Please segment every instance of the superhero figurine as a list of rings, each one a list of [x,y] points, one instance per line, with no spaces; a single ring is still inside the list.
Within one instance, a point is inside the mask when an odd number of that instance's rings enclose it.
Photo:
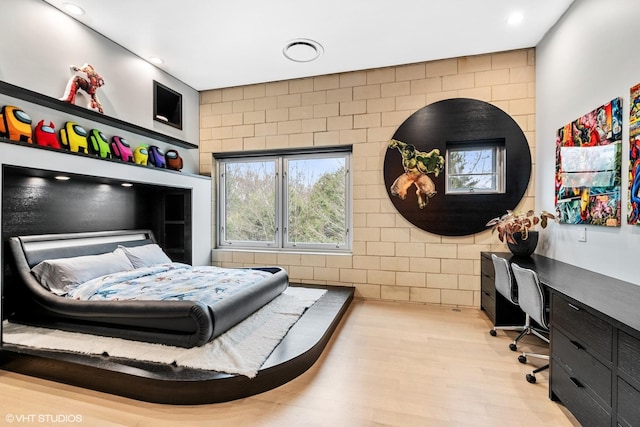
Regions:
[[[44,120],[40,120],[35,128],[34,137],[35,142],[39,146],[49,147],[57,149],[61,148],[57,135],[55,131],[55,126],[52,121],[47,125],[44,124]]]
[[[104,113],[103,108],[97,96],[97,89],[105,84],[104,80],[101,77],[90,64],[85,64],[81,67],[79,67],[72,65],[70,67],[72,71],[85,73],[86,78],[79,75],[72,76],[69,80],[63,96],[60,100],[74,104],[78,90],[83,89],[90,97],[90,101],[88,105],[88,108],[96,110],[101,113]]]

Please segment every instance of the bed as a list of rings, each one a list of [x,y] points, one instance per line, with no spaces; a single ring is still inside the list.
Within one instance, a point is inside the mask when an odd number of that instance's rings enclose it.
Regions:
[[[96,232],[19,236],[9,238],[12,272],[12,296],[19,295],[19,304],[13,306],[6,316],[11,321],[71,331],[186,347],[201,346],[231,328],[284,291],[288,285],[288,274],[280,267],[260,267],[241,269],[219,269],[215,267],[193,267],[178,263],[172,263],[160,248],[150,230],[120,230]],[[197,281],[186,280],[184,275],[197,275]],[[171,291],[169,296],[158,293],[159,289]],[[208,273],[217,278],[215,283],[209,279]]]

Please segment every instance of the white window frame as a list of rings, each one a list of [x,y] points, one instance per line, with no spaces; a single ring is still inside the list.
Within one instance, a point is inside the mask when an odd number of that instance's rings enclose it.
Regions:
[[[352,190],[351,167],[352,155],[350,146],[342,147],[327,147],[323,149],[286,151],[262,153],[227,153],[214,155],[217,172],[216,198],[217,202],[217,244],[219,248],[249,250],[253,249],[270,251],[331,252],[350,252],[352,248]],[[288,197],[287,168],[289,160],[337,158],[344,158],[345,164],[345,234],[344,243],[322,243],[288,242]],[[226,206],[224,198],[225,192],[225,163],[231,163],[263,161],[273,159],[276,167],[274,182],[276,198],[276,231],[273,242],[227,240],[225,234],[225,214]]]
[[[460,144],[458,143],[447,145],[445,159],[445,194],[450,195],[496,194],[504,194],[506,190],[506,149],[503,141],[499,140],[489,140],[487,141]],[[452,152],[469,151],[477,151],[480,150],[490,150],[492,153],[492,169],[491,173],[450,174],[450,158]],[[491,176],[495,185],[493,188],[476,188],[472,187],[455,189],[451,187],[451,178],[463,176]]]
[[[279,169],[277,156],[265,156],[260,158],[252,157],[232,157],[218,160],[217,165],[218,177],[217,182],[218,182],[216,198],[218,202],[217,216],[218,232],[218,244],[220,247],[255,248],[276,248],[281,245],[280,234],[279,232],[282,228],[277,212],[275,218],[275,231],[273,241],[250,241],[226,239],[225,227],[226,225],[225,217],[226,209],[225,190],[226,184],[225,163],[249,163],[259,161],[273,161],[275,165],[274,187],[281,188],[281,174]],[[281,193],[276,190],[276,207],[281,204],[280,199]]]

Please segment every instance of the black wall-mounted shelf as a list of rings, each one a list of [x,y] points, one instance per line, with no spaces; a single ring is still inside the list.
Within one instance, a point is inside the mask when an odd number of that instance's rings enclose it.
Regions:
[[[99,113],[95,111],[72,104],[14,85],[0,80],[0,93],[9,96],[73,115],[75,117],[79,117],[97,122],[153,139],[164,142],[187,149],[194,149],[199,147],[189,142],[145,128],[122,120]]]
[[[142,165],[131,162],[124,162],[116,158],[101,158],[96,155],[78,152],[72,152],[63,148],[59,149],[44,146],[40,146],[35,143],[29,143],[21,141],[14,141],[0,136],[0,143],[3,143],[22,146],[31,149],[35,149],[59,153],[93,159],[101,161],[122,164],[133,167],[136,167],[145,169],[177,174],[184,176],[188,176],[193,178],[210,179],[210,177],[206,175],[186,173],[186,172],[175,170],[155,167],[149,164],[147,165]]]

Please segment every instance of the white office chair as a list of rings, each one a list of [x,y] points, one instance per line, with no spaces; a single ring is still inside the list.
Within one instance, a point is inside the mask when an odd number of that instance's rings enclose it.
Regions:
[[[492,254],[492,258],[495,274],[495,285],[496,291],[503,295],[506,299],[514,305],[518,306],[518,291],[517,286],[513,278],[509,262],[505,259],[494,254]],[[525,319],[525,325],[501,326],[494,326],[490,332],[491,336],[496,336],[498,330],[508,330],[521,331],[521,333],[508,347],[513,351],[517,351],[517,342],[525,335],[525,331],[529,324],[528,319]]]
[[[523,268],[516,264],[511,263],[512,271],[518,287],[518,302],[522,310],[526,313],[528,322],[527,329],[522,333],[529,334],[533,334],[537,336],[547,343],[549,343],[549,339],[544,335],[544,332],[548,333],[549,329],[548,322],[548,313],[545,292],[540,283],[536,272],[530,269]],[[524,352],[517,359],[522,363],[526,363],[528,357],[534,357],[549,360],[549,355],[530,352]],[[526,376],[527,381],[531,383],[536,383],[535,374],[541,371],[549,368],[549,363],[534,370]],[[542,329],[541,331],[529,325],[532,318]]]

